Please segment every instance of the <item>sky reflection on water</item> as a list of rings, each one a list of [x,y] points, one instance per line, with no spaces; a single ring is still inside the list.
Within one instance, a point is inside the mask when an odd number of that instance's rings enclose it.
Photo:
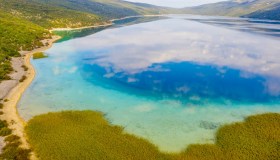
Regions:
[[[196,22],[182,19],[169,19],[115,29],[106,30],[101,33],[86,37],[72,42],[71,46],[75,48],[75,52],[81,52],[85,53],[81,62],[87,73],[91,72],[96,72],[103,77],[130,87],[145,89],[155,92],[172,94],[175,96],[182,93],[181,87],[185,88],[183,92],[190,97],[195,95],[208,97],[215,96],[220,96],[237,100],[262,101],[270,97],[278,99],[280,92],[280,85],[279,80],[280,72],[280,57],[278,56],[280,49],[279,40],[263,36],[231,30],[219,27],[211,26]],[[90,76],[86,76],[85,79],[90,79]],[[189,72],[190,69],[195,72]]]
[[[136,24],[130,21],[117,24],[104,30],[79,32],[70,35],[73,39],[57,43],[46,52],[50,57],[32,61],[37,71],[36,78],[23,96],[19,106],[19,112],[26,120],[35,115],[51,111],[72,110],[83,110],[88,109],[101,111],[106,113],[106,117],[113,124],[124,126],[125,131],[146,138],[157,145],[161,150],[170,151],[178,151],[184,149],[188,144],[197,143],[210,143],[214,141],[214,134],[218,126],[224,124],[242,120],[248,115],[267,112],[280,112],[279,102],[280,86],[280,39],[276,36],[270,36],[271,30],[264,30],[267,34],[260,34],[254,31],[255,25],[262,28],[272,28],[268,22],[262,23],[253,23],[239,19],[223,19],[224,23],[236,23],[235,27],[230,28],[226,26],[213,24],[214,18],[204,17],[204,22],[198,22],[197,17],[183,16],[171,16],[171,18],[152,21],[148,20],[137,20]],[[246,26],[247,30],[238,30],[237,26]],[[205,22],[206,19],[213,22],[210,24]],[[251,23],[244,25],[239,25],[243,23]]]

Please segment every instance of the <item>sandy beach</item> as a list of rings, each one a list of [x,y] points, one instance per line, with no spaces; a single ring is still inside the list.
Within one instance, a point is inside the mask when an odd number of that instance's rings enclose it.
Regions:
[[[24,128],[26,124],[26,122],[22,119],[18,113],[17,108],[17,104],[25,90],[31,83],[35,76],[35,71],[33,67],[30,62],[30,60],[33,54],[37,52],[42,52],[50,48],[54,42],[61,38],[58,36],[53,36],[52,39],[44,40],[43,43],[49,42],[47,43],[50,45],[29,51],[21,52],[22,56],[24,56],[20,59],[16,61],[12,61],[14,69],[15,69],[15,73],[10,74],[12,75],[14,74],[18,75],[12,78],[14,78],[12,83],[3,82],[0,84],[9,85],[5,87],[7,91],[8,94],[2,98],[8,101],[4,102],[3,115],[1,115],[1,120],[6,120],[9,124],[9,128],[13,130],[13,133],[21,138],[23,148],[30,148],[25,135]],[[20,65],[23,64],[28,67],[28,71],[20,70],[19,71],[19,67],[15,67]],[[19,75],[24,75],[27,77],[23,82],[19,82]],[[32,154],[31,159],[36,159],[34,155],[33,156]],[[12,88],[11,90],[9,89]]]
[[[3,115],[0,116],[1,119],[7,121],[9,125],[9,128],[13,130],[12,133],[20,137],[22,142],[22,147],[28,149],[30,148],[28,141],[27,143],[27,138],[25,134],[24,129],[27,123],[18,113],[17,106],[19,100],[24,92],[32,82],[35,76],[35,70],[30,62],[33,54],[37,52],[42,52],[52,47],[52,44],[56,41],[62,37],[54,35],[51,39],[42,40],[43,44],[49,44],[49,45],[29,51],[20,51],[21,57],[12,58],[11,62],[14,70],[13,72],[9,74],[12,80],[7,80],[0,82],[0,99],[2,99],[4,106],[3,111]],[[50,32],[54,31],[75,30],[90,28],[106,27],[114,24],[110,20],[110,23],[106,23],[101,25],[89,26],[82,27],[78,28],[56,28],[49,30]],[[5,145],[2,137],[0,137],[0,151]],[[37,159],[33,152],[31,154],[31,160]],[[27,78],[22,82],[18,82],[24,75]],[[26,72],[23,67],[24,64],[28,69]]]
[[[67,31],[76,30],[85,29],[92,28],[107,27],[113,25],[113,23],[111,22],[109,23],[107,23],[99,25],[88,26],[75,28],[53,28],[49,31],[51,32],[56,31]]]
[[[53,36],[52,39],[42,40],[43,44],[49,44],[49,45],[29,51],[20,51],[21,57],[12,58],[12,66],[15,70],[10,74],[11,80],[8,80],[0,82],[0,99],[2,99],[4,106],[3,111],[3,115],[0,116],[1,119],[7,121],[9,125],[9,128],[13,130],[13,134],[19,136],[22,142],[22,147],[28,149],[30,148],[25,134],[24,129],[27,123],[18,113],[17,106],[19,100],[24,92],[32,82],[35,76],[35,70],[30,62],[33,54],[37,52],[42,52],[52,47],[52,44],[56,41],[62,37],[59,36]],[[135,17],[142,17],[140,16],[130,16],[122,18],[110,20],[109,22],[101,25],[89,26],[82,27],[78,28],[54,28],[49,32],[55,31],[76,30],[90,28],[106,27],[114,24],[114,21],[119,20]],[[1,136],[0,138],[0,151],[4,145],[5,145]],[[24,75],[27,78],[22,82],[18,82]],[[37,159],[35,155],[32,153],[31,159]],[[27,71],[21,66],[25,65],[28,69]],[[145,15],[148,16],[159,16],[157,15]]]

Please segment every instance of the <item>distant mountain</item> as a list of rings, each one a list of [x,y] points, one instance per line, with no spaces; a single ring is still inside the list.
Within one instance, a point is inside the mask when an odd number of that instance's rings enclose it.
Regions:
[[[231,1],[227,1],[209,4],[199,6],[195,7],[190,7],[180,10],[184,13],[193,14],[206,15],[210,15],[231,16],[236,16],[247,17],[258,18],[275,19],[279,19],[279,14],[279,10],[280,2],[279,0],[229,0]],[[276,13],[278,13],[278,14],[274,15],[272,15]]]
[[[253,18],[264,19],[279,20],[280,20],[280,4],[274,7],[263,10],[259,10],[255,12],[251,13],[247,15],[242,16],[244,17],[248,17]]]
[[[172,9],[141,3],[135,3],[119,0],[30,0],[28,1],[40,2],[51,6],[55,6],[73,10],[85,12],[95,14],[106,18],[107,19],[120,18],[128,16],[133,16],[147,14],[156,14],[167,13]]]

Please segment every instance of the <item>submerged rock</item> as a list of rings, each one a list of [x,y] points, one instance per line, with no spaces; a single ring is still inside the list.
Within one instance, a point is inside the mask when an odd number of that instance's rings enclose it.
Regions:
[[[205,121],[201,121],[199,126],[204,129],[212,130],[218,128],[221,124],[220,123]]]

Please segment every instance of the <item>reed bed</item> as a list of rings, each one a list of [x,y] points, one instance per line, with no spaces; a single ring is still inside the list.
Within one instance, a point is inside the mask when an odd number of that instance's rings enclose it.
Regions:
[[[37,116],[30,120],[26,128],[29,141],[40,160],[59,160],[63,159],[74,160],[80,159],[103,160],[210,160],[214,159],[219,160],[226,160],[230,159],[239,160],[262,160],[266,159],[269,160],[280,159],[280,114],[272,113],[248,117],[244,122],[236,123],[221,127],[217,132],[215,144],[197,144],[191,145],[185,150],[179,153],[174,154],[164,153],[160,152],[157,147],[150,143],[146,140],[123,132],[123,128],[118,126],[114,126],[108,123],[103,117],[102,113],[91,111],[64,111],[66,112],[53,113]]]

